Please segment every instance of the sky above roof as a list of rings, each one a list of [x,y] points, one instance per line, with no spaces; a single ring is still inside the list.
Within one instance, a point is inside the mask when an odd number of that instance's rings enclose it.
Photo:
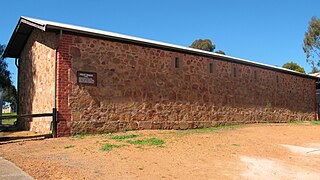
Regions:
[[[310,65],[306,64],[305,55],[302,49],[303,37],[312,16],[320,16],[319,6],[320,1],[314,0],[268,0],[264,1],[244,0],[240,1],[234,0],[213,1],[207,0],[190,1],[186,0],[163,0],[159,1],[141,0],[104,1],[94,0],[87,1],[59,0],[52,1],[34,0],[29,1],[15,0],[1,2],[2,9],[0,19],[0,44],[7,44],[20,16],[25,16],[54,21],[98,29],[170,43],[185,46],[189,46],[195,39],[204,38],[210,38],[216,46],[216,50],[223,50],[228,55],[272,65],[281,66],[285,63],[291,61],[296,62],[305,68],[307,72],[311,71]],[[13,74],[13,79],[16,83],[16,69],[12,59],[7,59],[9,69]]]

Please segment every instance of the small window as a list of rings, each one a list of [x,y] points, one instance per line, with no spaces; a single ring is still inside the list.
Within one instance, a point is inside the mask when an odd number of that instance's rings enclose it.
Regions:
[[[233,67],[233,77],[237,77],[237,74],[236,67]]]
[[[257,71],[254,71],[254,80],[257,80]]]
[[[279,77],[280,76],[276,75],[276,82],[279,83]]]
[[[180,59],[177,57],[176,56],[174,64],[175,68],[180,68]]]
[[[209,63],[209,73],[212,74],[214,73],[214,64],[213,63]]]

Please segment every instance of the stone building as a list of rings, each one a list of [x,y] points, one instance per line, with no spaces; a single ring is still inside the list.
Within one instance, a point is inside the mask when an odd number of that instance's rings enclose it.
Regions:
[[[19,114],[25,114],[51,112],[52,108],[56,106],[58,113],[58,132],[59,136],[81,133],[89,133],[139,129],[181,129],[207,127],[228,124],[267,122],[280,122],[312,120],[315,116],[316,110],[316,77],[281,68],[233,57],[165,43],[98,30],[25,17],[21,17],[16,27],[3,56],[15,58],[18,63]],[[41,118],[30,121],[30,130],[42,132],[50,131],[51,118]]]

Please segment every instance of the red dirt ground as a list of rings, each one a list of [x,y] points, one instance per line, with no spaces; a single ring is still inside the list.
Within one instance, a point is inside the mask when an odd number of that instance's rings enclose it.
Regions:
[[[67,138],[47,139],[39,141],[29,141],[0,145],[0,155],[16,164],[36,179],[320,179],[320,126],[305,124],[264,124],[262,125],[249,125],[217,130],[213,129],[205,130],[167,131],[156,130],[140,131],[134,131],[123,133],[118,133],[114,135],[135,134],[140,136],[130,140],[138,139],[157,138],[165,141],[163,147],[144,145],[135,145],[126,143],[127,139],[120,142],[110,139],[110,135],[98,135],[81,138]],[[107,151],[101,151],[100,149],[106,142],[125,146]],[[71,145],[75,147],[66,148]]]

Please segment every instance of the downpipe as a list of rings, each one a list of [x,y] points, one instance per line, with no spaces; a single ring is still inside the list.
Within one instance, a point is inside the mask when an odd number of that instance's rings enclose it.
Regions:
[[[63,31],[60,29],[59,37],[56,49],[55,50],[55,54],[54,71],[54,107],[52,113],[53,113],[52,128],[52,135],[55,139],[57,136],[57,122],[58,124],[57,117],[57,65],[58,55],[61,39],[62,39]]]

